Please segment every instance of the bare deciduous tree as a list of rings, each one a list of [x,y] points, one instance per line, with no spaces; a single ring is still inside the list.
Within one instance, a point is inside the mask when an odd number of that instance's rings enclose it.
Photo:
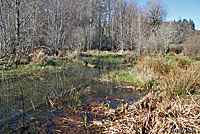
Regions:
[[[141,53],[145,51],[149,52],[151,50],[167,50],[171,42],[178,43],[182,41],[188,36],[190,32],[188,26],[192,26],[182,22],[178,22],[177,25],[172,24],[165,27],[162,26],[164,20],[166,16],[166,12],[160,1],[152,0],[147,3],[146,7],[139,7],[134,0],[14,0],[0,0],[0,55],[5,55],[9,56],[18,54],[20,60],[20,55],[25,55],[34,51],[38,48],[46,48],[51,52],[48,54],[57,54],[59,50],[65,49],[72,50],[76,49],[83,50],[93,49],[106,50],[137,50]]]

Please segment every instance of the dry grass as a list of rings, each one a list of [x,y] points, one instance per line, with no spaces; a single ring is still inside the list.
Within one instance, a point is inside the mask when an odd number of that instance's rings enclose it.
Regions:
[[[32,65],[37,64],[42,64],[43,65],[47,63],[48,59],[48,55],[46,55],[43,49],[37,49],[36,51],[29,55],[31,58],[30,64]]]
[[[124,105],[117,109],[113,110],[109,110],[105,113],[108,119],[102,121],[102,125],[103,133],[128,133],[126,134],[135,133],[170,133],[174,132],[179,131],[185,132],[190,130],[197,133],[200,129],[200,105],[199,101],[200,97],[199,90],[200,92],[200,66],[189,61],[185,59],[180,59],[180,57],[175,57],[175,61],[171,60],[166,60],[164,57],[154,58],[148,56],[142,58],[134,68],[139,72],[138,76],[154,77],[155,81],[150,92],[142,99],[136,103],[132,105]],[[141,77],[141,79],[144,79],[146,77]]]
[[[67,50],[59,51],[57,57],[56,55],[52,56],[50,56],[46,53],[44,49],[37,49],[37,50],[29,55],[29,56],[31,59],[30,58],[30,63],[28,63],[32,65],[39,64],[43,65],[48,64],[49,60],[53,58],[65,58],[70,60],[79,57],[80,53],[80,50],[76,49],[78,50],[71,51]]]
[[[147,56],[145,57],[144,57],[139,61],[135,67],[140,70],[147,70],[151,69],[155,75],[155,76],[158,75],[165,75],[169,73],[171,69],[172,71],[174,68],[174,66],[171,60],[167,61],[166,59],[161,57],[157,58],[149,57],[151,56]]]
[[[200,88],[200,73],[196,73],[198,72],[191,70],[193,69],[189,69],[189,70],[182,71],[170,72],[167,77],[165,77],[161,80],[160,81],[160,90],[165,91],[167,91],[167,96],[173,98],[174,96],[181,95],[187,95],[191,93],[199,92]]]
[[[134,133],[153,133],[151,134],[160,133],[171,133],[171,131],[176,129],[183,130],[189,129],[192,130],[200,131],[200,103],[196,101],[192,101],[189,99],[184,99],[178,96],[175,99],[162,101],[162,98],[160,94],[154,93],[149,93],[149,94],[138,102],[133,105],[127,106],[129,105],[125,105],[121,106],[121,108],[113,110],[109,110],[106,114],[108,117],[108,119],[103,121],[103,123],[102,127],[104,131],[104,133],[125,133],[129,134]],[[197,100],[200,98],[196,99]]]
[[[78,57],[79,57],[80,53],[80,51],[81,50],[77,49],[73,51],[67,50],[59,51],[58,57],[65,57],[69,59],[74,59]]]
[[[183,57],[175,56],[175,61],[169,60],[168,61],[164,58],[159,58],[145,57],[135,66],[136,70],[141,70],[141,75],[144,76],[146,71],[146,75],[153,77],[156,80],[152,89],[155,90],[167,91],[167,95],[170,96],[183,95],[195,92],[199,92],[200,88],[200,66],[197,64],[193,63],[188,59]],[[149,72],[153,72],[154,73],[149,73]]]

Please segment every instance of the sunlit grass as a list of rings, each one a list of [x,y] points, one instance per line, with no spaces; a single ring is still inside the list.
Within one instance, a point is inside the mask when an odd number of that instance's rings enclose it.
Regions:
[[[1,64],[0,67],[0,74],[3,76],[12,77],[19,76],[17,77],[22,76],[29,75],[33,73],[41,73],[51,71],[61,70],[59,69],[64,68],[63,64],[68,62],[69,61],[65,58],[51,58],[53,59],[49,59],[46,65],[41,64],[37,64],[17,65],[19,66],[13,65],[8,67],[4,66],[8,63],[6,62],[1,62],[6,64]]]
[[[127,54],[116,53],[110,52],[105,52],[107,53],[103,52],[100,53],[96,52],[83,52],[85,53],[81,53],[81,56],[86,58],[88,59],[84,59],[91,62],[100,62],[98,61],[103,62],[118,63],[118,64],[122,63],[127,55]]]
[[[133,86],[140,87],[146,89],[158,91],[158,90],[167,91],[168,96],[186,95],[187,94],[191,92],[193,92],[197,90],[197,88],[200,88],[200,64],[196,64],[198,62],[188,57],[182,56],[176,55],[178,56],[171,56],[167,55],[161,56],[155,56],[155,54],[152,58],[152,56],[147,56],[143,57],[138,61],[134,67],[124,70],[120,71],[110,72],[106,77],[104,76],[105,79],[108,79],[113,80],[120,84],[125,84],[123,83]]]
[[[123,82],[127,83],[134,82],[136,77],[134,74],[132,74],[127,71],[124,71],[120,72],[110,72],[110,74],[109,74],[111,79],[113,79],[118,82]]]
[[[153,70],[154,79],[155,77],[157,82],[154,89],[158,89],[164,91],[170,96],[185,95],[197,90],[200,88],[200,66],[196,64],[190,59],[187,57],[180,57],[176,56],[174,61],[170,60],[166,60],[165,58],[154,58],[146,57],[139,62],[136,66],[137,69],[142,70],[149,69]]]

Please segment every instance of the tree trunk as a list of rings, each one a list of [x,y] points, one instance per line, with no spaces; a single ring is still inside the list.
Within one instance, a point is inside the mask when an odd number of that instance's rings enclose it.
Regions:
[[[22,50],[20,43],[20,12],[19,8],[21,0],[16,0],[16,38],[17,44],[16,42],[17,46],[17,49],[16,58],[15,62],[17,66],[18,65],[20,60],[21,50],[22,52],[21,48]]]

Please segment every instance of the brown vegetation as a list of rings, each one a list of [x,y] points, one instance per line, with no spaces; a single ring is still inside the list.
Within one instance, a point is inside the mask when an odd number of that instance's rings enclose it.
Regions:
[[[39,49],[37,50],[31,54],[30,55],[31,59],[30,64],[40,64],[45,65],[46,64],[48,59],[48,55],[45,54],[43,49]]]
[[[184,54],[190,56],[195,56],[200,55],[200,36],[196,34],[196,35],[189,37],[187,40],[184,44]]]
[[[56,126],[56,129],[51,132],[55,132],[64,133],[66,134],[77,133],[87,134],[85,133],[98,133],[100,130],[98,126],[92,124],[92,120],[95,118],[97,120],[103,120],[101,119],[105,118],[104,111],[105,113],[106,108],[99,104],[91,102],[91,103],[86,104],[84,105],[80,105],[76,108],[72,109],[68,108],[66,108],[64,113],[58,117],[54,119],[54,122]]]
[[[150,93],[138,102],[132,105],[123,106],[118,109],[113,110],[109,110],[106,114],[108,119],[103,121],[102,127],[105,133],[124,133],[128,134],[133,133],[152,133],[150,134],[159,133],[173,133],[174,130],[181,130],[186,131],[186,129],[191,130],[200,131],[200,123],[199,118],[200,108],[200,104],[198,101],[200,97],[193,99],[183,99],[178,96],[173,99],[165,99],[163,102],[163,96],[158,93]]]
[[[168,61],[162,57],[158,58],[148,57],[143,57],[134,68],[144,73],[148,73],[150,69],[153,74],[155,81],[149,93],[142,99],[136,103],[131,105],[122,105],[119,109],[109,110],[105,113],[108,119],[103,120],[101,126],[104,133],[156,133],[171,133],[174,131],[181,130],[185,131],[188,130],[200,131],[200,114],[200,105],[199,101],[200,97],[199,95],[200,87],[200,67],[197,63],[190,62],[183,57],[176,56],[175,61],[169,60]]]

